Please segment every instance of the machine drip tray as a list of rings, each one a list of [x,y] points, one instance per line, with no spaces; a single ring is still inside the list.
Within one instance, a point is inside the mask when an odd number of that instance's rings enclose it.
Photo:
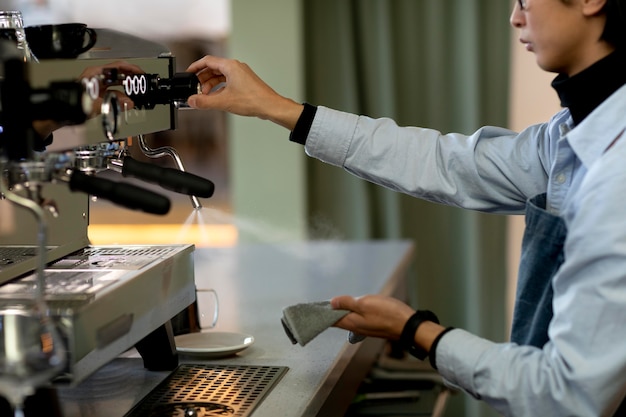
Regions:
[[[169,376],[124,416],[127,417],[158,417],[162,416],[201,417],[227,416],[248,417],[256,407],[282,377],[288,368],[273,366],[253,366],[181,364]]]

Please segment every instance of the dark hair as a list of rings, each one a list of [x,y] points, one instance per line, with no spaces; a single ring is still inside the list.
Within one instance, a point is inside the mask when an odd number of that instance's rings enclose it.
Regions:
[[[601,37],[601,39],[611,44],[620,50],[625,51],[626,43],[626,0],[607,0],[604,9],[606,16],[606,22],[604,31]]]

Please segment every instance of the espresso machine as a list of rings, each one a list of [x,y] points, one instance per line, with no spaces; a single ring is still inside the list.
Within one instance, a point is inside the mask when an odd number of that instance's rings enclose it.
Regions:
[[[199,92],[199,83],[194,74],[175,73],[175,58],[163,45],[113,30],[96,28],[97,41],[93,48],[74,59],[51,59],[24,63],[10,43],[0,43],[1,100],[0,177],[0,304],[32,298],[37,284],[37,272],[45,279],[43,293],[48,311],[59,331],[66,351],[66,365],[52,383],[74,386],[129,349],[136,348],[148,370],[170,370],[179,366],[173,337],[176,330],[173,320],[184,315],[192,328],[195,297],[193,254],[192,244],[100,246],[91,245],[88,238],[89,206],[93,198],[109,200],[129,210],[141,210],[151,217],[166,214],[170,207],[169,199],[154,189],[162,188],[188,195],[193,208],[201,207],[199,198],[209,198],[213,192],[213,182],[185,171],[177,152],[170,147],[151,149],[143,135],[177,128],[177,115],[189,95]],[[128,150],[137,146],[149,158],[172,157],[177,168],[167,168],[133,159]],[[56,126],[51,137],[40,137],[34,127],[39,124]],[[137,180],[145,182],[146,186],[137,185]]]

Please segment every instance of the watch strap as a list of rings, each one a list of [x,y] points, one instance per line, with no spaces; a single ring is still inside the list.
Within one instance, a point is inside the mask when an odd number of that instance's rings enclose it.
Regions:
[[[414,338],[419,326],[425,321],[430,321],[439,324],[438,318],[431,310],[417,310],[406,322],[399,339],[400,346],[413,356],[421,360],[428,358],[428,352],[421,348],[415,346]]]

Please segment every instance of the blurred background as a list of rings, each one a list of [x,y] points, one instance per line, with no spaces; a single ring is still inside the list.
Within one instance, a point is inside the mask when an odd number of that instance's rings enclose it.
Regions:
[[[80,22],[122,31],[165,44],[176,57],[178,72],[205,54],[229,56],[246,62],[277,91],[294,99],[376,117],[391,116],[401,124],[428,126],[444,132],[454,131],[470,133],[486,124],[505,126],[515,130],[547,120],[560,106],[549,84],[554,75],[539,71],[532,56],[520,45],[508,21],[513,1],[491,0],[277,0],[234,1],[224,0],[110,0],[104,3],[81,0],[0,0],[0,8],[22,10],[26,26],[43,23]],[[412,279],[414,303],[437,312],[442,320],[496,341],[507,339],[524,216],[496,216],[467,212],[417,201],[356,179],[338,169],[306,158],[300,146],[288,143],[288,132],[267,122],[210,112],[180,111],[178,130],[151,135],[148,139],[152,146],[169,145],[179,150],[187,171],[209,178],[216,183],[216,196],[202,202],[204,209],[194,212],[188,198],[171,195],[175,207],[168,216],[157,217],[132,212],[98,200],[91,205],[89,236],[94,244],[167,243],[192,243],[203,247],[226,246],[249,242],[285,242],[308,239],[412,239],[418,248]],[[488,416],[494,413],[466,396],[454,396],[449,407],[448,416]]]

